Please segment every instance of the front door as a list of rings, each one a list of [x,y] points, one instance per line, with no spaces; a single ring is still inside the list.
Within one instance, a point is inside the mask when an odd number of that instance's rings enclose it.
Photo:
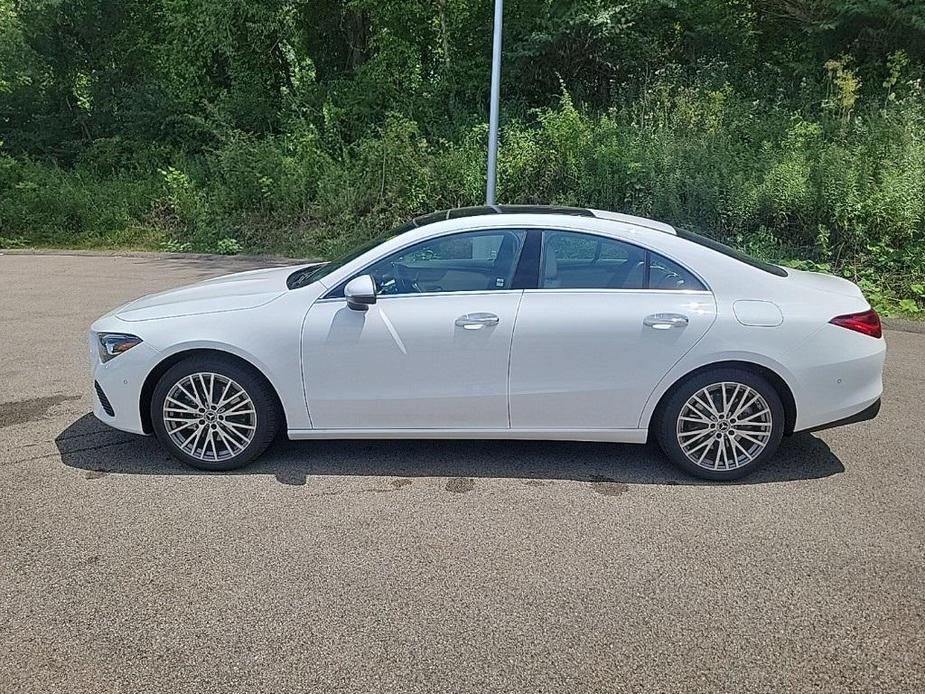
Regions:
[[[421,242],[378,261],[358,274],[371,274],[379,289],[378,301],[365,312],[349,309],[339,290],[311,306],[303,330],[303,378],[312,424],[315,429],[506,429],[509,425],[507,384],[509,355],[515,319],[523,291],[510,289],[525,233],[495,229],[447,236]]]

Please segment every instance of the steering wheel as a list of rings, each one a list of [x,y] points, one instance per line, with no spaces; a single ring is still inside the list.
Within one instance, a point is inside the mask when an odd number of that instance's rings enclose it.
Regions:
[[[422,293],[413,279],[408,272],[408,268],[400,263],[392,262],[390,264],[400,293]]]

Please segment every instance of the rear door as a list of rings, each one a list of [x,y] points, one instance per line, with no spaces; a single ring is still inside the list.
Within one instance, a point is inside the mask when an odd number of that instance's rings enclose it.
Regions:
[[[649,394],[664,375],[707,331],[716,317],[714,298],[700,280],[680,265],[646,249],[614,239],[575,232],[545,231],[538,288],[525,291],[518,313],[511,354],[510,381],[511,426],[515,429],[635,429]]]

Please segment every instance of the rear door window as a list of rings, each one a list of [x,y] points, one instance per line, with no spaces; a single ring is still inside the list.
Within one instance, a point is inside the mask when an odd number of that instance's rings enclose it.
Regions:
[[[676,262],[639,246],[611,238],[578,232],[545,231],[539,278],[539,289],[640,289],[705,291],[706,287],[694,274]]]
[[[543,254],[540,277],[540,287],[546,289],[580,289],[589,288],[612,289],[640,289],[644,287],[645,271],[645,249],[608,238],[584,233],[551,231],[545,233]]]

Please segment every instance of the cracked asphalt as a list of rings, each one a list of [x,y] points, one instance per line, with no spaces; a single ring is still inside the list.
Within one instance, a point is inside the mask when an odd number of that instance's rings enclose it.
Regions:
[[[344,691],[348,692],[925,691],[925,335],[891,330],[882,414],[870,423],[787,439],[775,463],[739,484],[709,484],[687,478],[648,447],[540,442],[279,442],[254,466],[233,474],[202,474],[174,462],[152,440],[111,431],[92,419],[84,338],[90,320],[130,298],[199,279],[266,263],[235,259],[0,254],[0,692]]]

